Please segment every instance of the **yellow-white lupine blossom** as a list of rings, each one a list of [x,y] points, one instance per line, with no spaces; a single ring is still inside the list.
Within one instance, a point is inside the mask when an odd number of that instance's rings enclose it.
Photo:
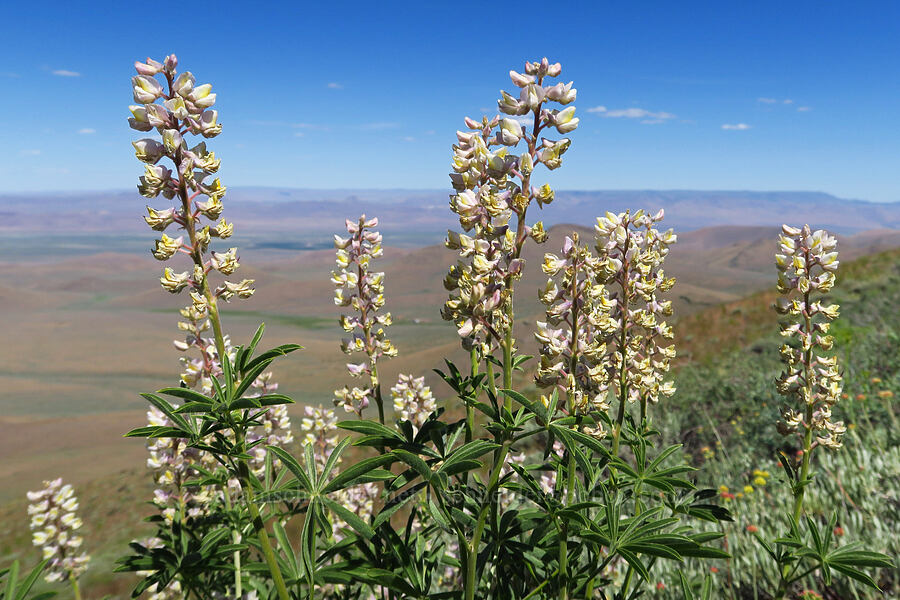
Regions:
[[[425,383],[424,377],[416,378],[412,375],[401,374],[398,378],[398,383],[391,388],[395,417],[400,421],[409,421],[413,427],[414,431],[418,431],[429,417],[437,408],[431,389]]]
[[[597,326],[606,333],[605,367],[608,371],[610,387],[620,400],[631,402],[641,401],[643,407],[675,393],[672,381],[665,379],[675,352],[672,327],[664,320],[673,313],[671,300],[662,300],[658,294],[670,291],[676,279],[666,277],[662,266],[671,246],[677,239],[671,229],[661,233],[653,226],[663,218],[663,210],[653,216],[640,209],[635,214],[628,212],[617,214],[609,213],[597,219],[595,248],[604,268],[598,272],[599,280],[609,292],[609,300],[612,304],[608,319],[598,321]]]
[[[832,350],[834,339],[829,333],[831,322],[839,315],[839,305],[827,303],[825,296],[833,287],[838,264],[835,238],[822,230],[812,231],[808,225],[798,228],[783,225],[775,261],[779,274],[777,287],[781,296],[775,306],[777,312],[786,317],[781,327],[781,334],[786,340],[779,351],[785,369],[777,381],[778,390],[789,401],[782,411],[783,420],[776,425],[783,435],[811,431],[819,445],[834,449],[841,447],[841,438],[847,429],[842,422],[832,420],[831,409],[841,396],[842,380],[836,357],[828,354]]]
[[[76,513],[79,505],[71,485],[62,483],[61,478],[51,481],[45,481],[43,489],[26,493],[29,504],[27,511],[30,518],[30,526],[33,544],[42,549],[43,559],[49,561],[45,573],[45,579],[49,582],[64,581],[76,579],[86,570],[90,557],[80,549],[84,539],[75,533],[84,525]]]
[[[384,273],[373,271],[371,265],[373,260],[383,255],[381,234],[373,229],[378,226],[378,218],[367,219],[363,214],[357,221],[346,220],[347,237],[334,236],[338,269],[332,273],[331,281],[335,287],[334,303],[338,306],[351,308],[354,312],[340,315],[340,323],[343,330],[352,336],[341,341],[341,349],[345,354],[362,353],[367,357],[364,362],[347,364],[348,371],[354,377],[368,376],[368,386],[345,387],[335,392],[335,405],[343,407],[346,412],[353,412],[360,416],[373,397],[378,405],[379,414],[383,416],[383,410],[377,366],[380,358],[397,356],[398,351],[386,334],[385,328],[392,324],[391,312],[380,312],[384,305]]]
[[[443,318],[454,323],[466,349],[478,348],[487,353],[493,344],[506,340],[512,326],[510,289],[514,281],[520,278],[524,264],[520,251],[529,236],[540,244],[547,239],[542,223],[526,226],[527,208],[535,201],[540,206],[552,202],[554,195],[549,185],[535,187],[531,179],[536,166],[542,164],[550,170],[558,168],[571,142],[566,138],[554,142],[540,136],[555,128],[559,134],[571,133],[578,125],[573,106],[560,110],[546,108],[551,101],[565,106],[575,100],[576,92],[571,82],[553,84],[548,81],[561,73],[561,65],[544,60],[526,63],[525,73],[509,72],[513,84],[520,89],[518,97],[503,91],[498,102],[499,115],[481,120],[465,119],[466,131],[457,131],[458,143],[453,146],[451,182],[454,189],[450,202],[451,209],[458,215],[463,233],[449,231],[445,246],[459,253],[457,264],[451,267],[444,283],[450,295],[442,310]]]

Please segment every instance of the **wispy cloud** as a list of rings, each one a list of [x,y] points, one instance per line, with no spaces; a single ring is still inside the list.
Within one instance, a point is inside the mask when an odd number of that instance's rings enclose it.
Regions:
[[[751,128],[751,126],[745,123],[739,123],[735,124],[724,124],[720,127],[724,130],[735,130],[740,131],[747,130]]]
[[[807,112],[811,110],[811,107],[807,106],[799,106],[797,109],[798,112]]]
[[[615,118],[640,119],[641,124],[660,124],[672,119],[676,118],[676,115],[665,111],[655,112],[649,111],[645,109],[633,107],[631,108],[610,110],[603,106],[597,106],[587,109],[587,112],[598,114],[605,118]]]
[[[81,134],[85,135],[92,134],[96,133],[96,130],[92,128],[83,128],[78,130],[78,133]]]
[[[296,137],[300,138],[305,136],[305,133],[302,131],[297,131],[294,133],[294,137]]]
[[[771,105],[778,104],[790,105],[794,104],[794,100],[790,98],[781,99],[781,100],[775,98],[765,97],[760,97],[757,99],[758,103]]]
[[[325,131],[329,130],[328,126],[318,124],[302,122],[291,122],[275,120],[251,120],[247,122],[252,126],[265,127],[273,127],[287,129],[299,129]]]
[[[327,88],[332,89],[338,90],[343,89],[344,86],[342,84],[335,82],[330,82],[327,84]]]
[[[22,156],[37,156],[41,154],[41,150],[37,149],[25,149],[18,152]]]
[[[74,71],[62,69],[54,70],[52,72],[53,75],[64,77],[80,77],[82,73]]]
[[[7,78],[20,78],[20,74],[13,72],[0,72],[0,76]]]
[[[414,142],[416,138],[412,136],[404,136],[402,139],[403,141],[408,142]]]
[[[396,122],[373,122],[360,125],[358,128],[367,131],[379,131],[396,128],[400,126],[400,124]]]

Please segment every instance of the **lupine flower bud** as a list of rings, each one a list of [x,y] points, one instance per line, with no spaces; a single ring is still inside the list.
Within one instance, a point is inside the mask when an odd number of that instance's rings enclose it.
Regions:
[[[153,128],[148,119],[147,109],[143,106],[133,106],[135,105],[129,107],[132,114],[132,117],[128,119],[129,125],[133,129],[144,132],[153,130]]]
[[[513,146],[518,144],[523,134],[522,126],[518,123],[520,122],[508,118],[506,118],[501,120],[500,129],[498,132],[498,140],[502,145]]]
[[[164,94],[162,87],[155,78],[139,75],[132,78],[134,98],[135,102],[139,104],[149,104],[154,102]]]
[[[172,87],[174,92],[179,96],[186,97],[192,92],[195,79],[192,73],[187,71],[180,74],[175,80]]]
[[[198,132],[207,138],[211,138],[220,134],[222,130],[222,125],[217,122],[217,110],[208,110],[203,112],[198,123],[195,126],[192,121],[192,132]]]
[[[163,64],[149,58],[148,58],[145,63],[137,62],[134,63],[135,68],[139,75],[151,77],[159,73],[163,70]]]
[[[71,485],[63,485],[61,479],[45,481],[43,489],[35,492],[29,491],[27,497],[30,503],[28,509],[33,545],[42,548],[44,560],[50,560],[44,576],[48,582],[65,581],[78,578],[87,568],[90,557],[83,552],[78,553],[84,539],[74,533],[82,527],[82,522],[75,512],[79,506]]]
[[[171,293],[177,293],[179,292],[188,285],[188,272],[176,273],[170,268],[164,268],[164,273],[160,280],[162,287]]]
[[[183,146],[183,140],[181,134],[176,130],[172,129],[168,129],[163,132],[162,140],[166,151],[170,156],[174,156],[176,151]]]
[[[211,252],[211,263],[214,268],[225,275],[230,275],[234,273],[240,265],[236,254],[238,249],[234,247],[223,253]]]
[[[136,156],[140,161],[151,164],[155,164],[165,153],[165,149],[163,145],[155,140],[146,138],[131,143],[135,149]]]
[[[212,231],[212,234],[221,239],[226,239],[230,237],[233,233],[234,228],[233,224],[227,223],[223,218],[216,226]]]
[[[167,260],[173,256],[183,245],[183,237],[171,238],[164,233],[163,233],[160,239],[155,241],[155,247],[152,253],[155,259],[162,261]]]
[[[565,134],[570,132],[577,128],[579,119],[574,117],[575,107],[569,107],[561,111],[557,111],[555,110],[550,112],[550,121],[560,134]]]
[[[512,69],[509,73],[512,81],[514,85],[521,88],[526,86],[534,82],[534,77],[531,75],[524,75],[517,72]]]
[[[163,231],[174,221],[175,213],[175,209],[171,208],[160,211],[157,211],[147,205],[148,216],[143,217],[146,223],[153,229],[159,231]]]

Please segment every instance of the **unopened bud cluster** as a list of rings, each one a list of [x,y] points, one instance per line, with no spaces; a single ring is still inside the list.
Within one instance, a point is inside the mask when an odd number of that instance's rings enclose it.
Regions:
[[[605,363],[610,370],[611,383],[615,382],[618,394],[626,394],[619,400],[657,402],[661,396],[671,396],[676,390],[671,381],[665,379],[675,352],[673,328],[663,319],[673,314],[672,301],[659,299],[658,293],[670,291],[676,279],[666,277],[662,266],[671,246],[678,238],[671,230],[660,232],[653,226],[665,216],[662,209],[653,216],[640,209],[634,215],[627,212],[616,214],[610,213],[598,218],[595,226],[597,255],[603,265],[600,282],[607,287],[612,304],[608,321],[601,324],[600,329],[607,335]]]
[[[508,310],[504,310],[510,301],[509,290],[512,281],[520,277],[524,262],[520,257],[522,247],[529,236],[540,244],[547,239],[541,222],[530,227],[525,224],[526,212],[533,199],[540,205],[551,203],[555,195],[549,185],[532,186],[532,175],[536,166],[542,164],[551,170],[561,167],[562,156],[570,146],[570,139],[551,140],[541,136],[542,132],[552,129],[563,135],[573,131],[578,125],[574,107],[569,106],[561,110],[548,108],[550,102],[568,106],[577,96],[571,82],[550,84],[547,79],[559,76],[562,67],[545,59],[541,61],[526,63],[525,73],[510,72],[511,81],[520,89],[518,98],[504,91],[498,105],[500,112],[508,116],[483,117],[481,121],[465,118],[467,131],[457,131],[458,143],[453,146],[452,172],[450,176],[455,192],[451,197],[450,207],[458,216],[465,235],[449,231],[446,246],[459,251],[460,259],[451,269],[444,283],[451,296],[441,312],[444,319],[454,322],[466,348],[500,339],[511,326]],[[519,155],[515,151],[522,141],[525,147]]]
[[[143,218],[153,230],[162,232],[152,251],[153,256],[160,261],[167,261],[179,252],[189,254],[195,263],[191,271],[177,272],[168,266],[160,279],[162,287],[173,294],[190,287],[195,309],[205,311],[214,296],[228,301],[235,296],[246,298],[253,294],[252,279],[235,282],[225,281],[211,293],[206,277],[213,268],[226,276],[232,275],[239,266],[236,247],[223,252],[212,252],[208,261],[205,257],[213,237],[225,239],[233,234],[233,225],[220,218],[223,211],[222,199],[227,191],[218,178],[208,181],[219,169],[220,161],[207,149],[205,140],[190,148],[185,138],[189,133],[211,139],[221,132],[217,111],[211,108],[217,99],[209,84],[196,85],[194,76],[190,72],[176,73],[177,59],[172,54],[162,63],[149,59],[144,63],[134,63],[138,75],[132,78],[135,105],[131,106],[130,127],[144,133],[156,129],[160,139],[146,138],[133,142],[137,158],[145,164],[145,173],[140,179],[138,190],[146,198],[163,197],[176,200],[175,205],[161,210],[147,207],[148,214]],[[164,232],[174,223],[187,234],[172,238]],[[172,162],[172,169],[159,163],[164,158]],[[201,216],[210,222],[203,226]],[[164,86],[157,77],[162,75]]]
[[[430,387],[426,385],[424,377],[416,378],[412,375],[400,374],[396,385],[391,388],[395,416],[398,420],[410,422],[416,431],[420,429],[430,415],[436,410],[437,406]]]
[[[49,561],[44,578],[49,582],[64,581],[78,578],[87,568],[90,557],[80,550],[84,539],[75,532],[82,527],[82,520],[76,515],[79,505],[71,485],[62,483],[61,479],[44,482],[44,488],[38,491],[28,491],[27,498],[30,503],[27,511],[30,518],[30,526],[33,544],[42,549],[43,559]]]
[[[822,230],[812,232],[807,224],[800,229],[784,225],[779,241],[779,251],[776,255],[776,265],[779,271],[778,290],[781,295],[775,307],[778,313],[787,317],[780,334],[787,340],[779,352],[786,368],[776,382],[779,392],[794,403],[783,408],[781,421],[777,425],[779,432],[786,435],[802,429],[813,433],[819,445],[835,449],[841,447],[841,438],[846,430],[845,424],[831,419],[832,406],[839,400],[842,390],[842,379],[836,357],[823,354],[832,350],[834,339],[829,333],[831,322],[839,315],[839,306],[835,304],[823,304],[824,297],[833,287],[838,264],[835,238]]]
[[[353,314],[341,314],[340,323],[345,332],[352,334],[350,338],[342,340],[341,348],[347,355],[357,352],[367,354],[367,361],[347,364],[347,369],[353,377],[368,375],[371,387],[348,387],[335,391],[335,405],[343,406],[346,412],[353,412],[360,416],[369,403],[379,383],[377,375],[377,362],[383,356],[397,356],[398,350],[386,336],[385,328],[392,323],[391,313],[379,311],[384,307],[384,273],[369,270],[371,261],[383,255],[381,234],[372,229],[378,226],[378,218],[367,219],[364,214],[355,222],[346,220],[346,228],[349,236],[345,238],[335,235],[336,261],[339,268],[332,273],[332,282],[335,287],[334,301],[337,306],[353,308]]]

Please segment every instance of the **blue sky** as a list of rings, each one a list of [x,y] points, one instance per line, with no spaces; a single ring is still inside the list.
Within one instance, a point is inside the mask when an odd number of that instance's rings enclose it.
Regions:
[[[154,3],[79,3],[51,1],[6,4],[0,28],[3,50],[0,54],[0,192],[123,189],[133,186],[142,169],[131,153],[130,140],[142,137],[126,127],[133,61],[175,52],[182,66],[213,85],[224,133],[209,144],[223,160],[220,173],[225,185],[321,188],[447,188],[450,147],[465,115],[479,117],[483,108],[495,112],[500,89],[512,90],[507,72],[544,55],[563,64],[563,79],[576,81],[579,125],[566,164],[549,178],[558,189],[705,189],[820,190],[846,197],[883,201],[900,200],[900,2],[615,2],[554,3],[332,2],[158,4]]]

